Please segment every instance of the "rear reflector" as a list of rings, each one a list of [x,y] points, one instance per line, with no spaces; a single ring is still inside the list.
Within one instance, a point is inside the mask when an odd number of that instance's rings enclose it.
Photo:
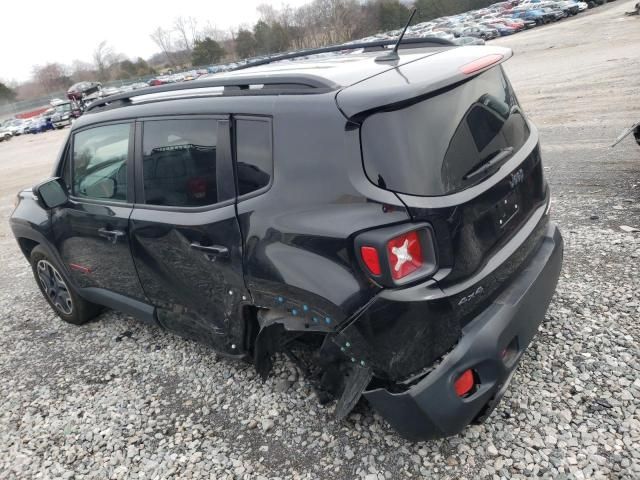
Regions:
[[[381,275],[381,270],[380,261],[377,249],[375,247],[367,246],[362,246],[360,250],[361,256],[363,261],[371,274],[376,275]]]
[[[480,58],[469,63],[461,67],[461,72],[467,75],[477,72],[501,61],[505,57],[501,54],[492,54]]]
[[[463,397],[470,393],[473,388],[475,383],[474,378],[473,371],[470,369],[468,369],[462,373],[454,383],[455,392],[459,397]]]
[[[423,263],[423,255],[419,236],[416,231],[412,231],[394,238],[387,243],[387,251],[393,279],[398,280],[403,278],[419,269]]]

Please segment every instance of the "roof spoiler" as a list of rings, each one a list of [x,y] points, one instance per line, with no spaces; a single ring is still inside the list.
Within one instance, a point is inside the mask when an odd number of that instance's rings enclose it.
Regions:
[[[509,59],[514,54],[510,48],[483,46],[470,46],[443,50],[410,62],[405,63],[341,90],[336,96],[337,105],[348,120],[354,123],[362,123],[365,117],[379,110],[397,110],[443,92],[456,86]]]

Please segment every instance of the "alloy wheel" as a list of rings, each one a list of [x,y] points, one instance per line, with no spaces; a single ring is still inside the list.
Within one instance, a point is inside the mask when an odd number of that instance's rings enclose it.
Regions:
[[[37,273],[42,286],[48,298],[58,311],[66,315],[71,315],[73,309],[73,305],[69,289],[59,273],[53,265],[46,260],[42,259],[37,262]]]

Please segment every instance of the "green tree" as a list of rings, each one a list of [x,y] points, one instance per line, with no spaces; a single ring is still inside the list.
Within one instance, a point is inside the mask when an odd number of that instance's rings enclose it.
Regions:
[[[271,51],[271,29],[269,25],[265,22],[261,20],[256,23],[253,30],[253,36],[255,40],[256,48],[256,53],[260,55],[272,52]]]
[[[251,31],[240,29],[236,36],[235,42],[235,46],[236,52],[239,58],[247,58],[252,57],[256,55],[256,41]]]
[[[0,101],[5,101],[10,102],[14,101],[17,95],[15,91],[6,85],[4,83],[0,82]]]
[[[378,22],[377,28],[384,31],[396,29],[402,27],[407,21],[410,14],[410,10],[398,0],[379,0],[373,4],[377,14]]]
[[[194,66],[203,65],[208,65],[217,63],[225,56],[225,50],[221,47],[219,43],[209,37],[205,37],[204,39],[195,41],[192,56],[192,63]]]
[[[135,63],[136,71],[137,75],[142,76],[155,73],[154,69],[150,67],[150,66],[147,61],[140,57],[139,56],[137,60]]]
[[[135,64],[130,60],[127,59],[119,62],[118,66],[120,71],[118,74],[118,79],[124,79],[131,78],[137,75],[137,69]]]

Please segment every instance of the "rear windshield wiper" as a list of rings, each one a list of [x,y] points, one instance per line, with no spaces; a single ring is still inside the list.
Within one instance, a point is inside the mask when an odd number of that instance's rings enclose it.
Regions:
[[[492,168],[499,164],[513,153],[514,149],[513,147],[506,147],[496,152],[487,160],[483,160],[463,177],[463,180],[468,180],[483,174]]]

